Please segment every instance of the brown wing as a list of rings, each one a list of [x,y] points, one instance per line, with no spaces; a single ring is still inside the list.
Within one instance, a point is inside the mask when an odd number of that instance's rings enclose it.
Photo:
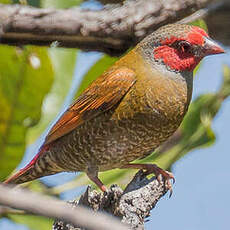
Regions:
[[[65,135],[71,131],[84,122],[93,118],[101,113],[106,111],[111,108],[118,103],[129,90],[135,82],[135,72],[125,67],[121,68],[117,69],[106,72],[92,83],[66,111],[51,129],[47,136],[44,144],[47,144]]]

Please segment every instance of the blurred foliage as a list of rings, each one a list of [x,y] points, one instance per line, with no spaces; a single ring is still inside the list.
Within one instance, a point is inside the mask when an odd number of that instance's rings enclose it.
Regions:
[[[0,180],[2,180],[11,173],[20,162],[23,156],[27,144],[31,143],[37,139],[59,112],[68,93],[71,85],[75,67],[77,54],[77,49],[69,49],[52,47],[48,49],[39,47],[26,47],[23,49],[5,46],[0,46],[0,97],[1,95],[0,105]],[[51,220],[41,217],[25,215],[9,215],[8,217],[13,221],[27,226],[31,229],[51,229]],[[76,6],[81,1],[57,1],[53,1],[53,7],[62,8],[61,4],[65,7]],[[30,5],[44,7],[48,6],[52,7],[51,1],[40,1],[32,0],[26,2]],[[32,189],[41,192],[47,191],[45,187],[38,180],[37,183],[32,183]],[[4,3],[11,3],[5,0]],[[48,97],[44,96],[49,92]],[[53,79],[55,80],[53,85]]]
[[[12,0],[12,3],[16,4],[20,4],[29,5],[36,7],[40,7],[40,0]]]
[[[27,47],[22,49],[6,46],[0,46],[0,107],[1,112],[0,117],[0,180],[4,179],[18,164],[21,160],[23,156],[25,148],[25,139],[27,130],[38,123],[41,115],[41,107],[44,97],[50,89],[53,79],[53,72],[51,64],[45,48]],[[46,77],[44,81],[44,76]]]
[[[75,6],[77,6],[83,1],[81,0],[69,0],[65,1],[61,0],[13,0],[11,1],[15,4],[23,4],[30,5],[36,7],[43,7],[48,8],[46,7],[59,8],[67,8]],[[10,1],[8,0],[0,0],[3,1]]]
[[[19,224],[26,224],[26,225],[29,229],[38,230],[51,230],[53,221],[54,220],[50,219],[44,217],[32,215],[21,215],[11,214],[7,216],[9,219]]]
[[[9,4],[13,2],[10,0],[0,0],[0,3],[3,4]]]
[[[40,0],[41,2],[41,6],[47,8],[47,7],[58,8],[68,8],[72,7],[77,6],[83,1],[81,0],[63,0],[65,1],[61,0]]]
[[[203,29],[208,32],[208,28],[204,20],[203,19],[199,19],[195,21],[190,23],[192,25],[197,26]]]

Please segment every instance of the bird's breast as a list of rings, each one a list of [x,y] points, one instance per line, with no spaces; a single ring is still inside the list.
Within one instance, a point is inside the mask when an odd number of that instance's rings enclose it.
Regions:
[[[163,78],[160,76],[148,77],[139,78],[136,83],[122,101],[113,114],[112,119],[116,120],[118,125],[122,127],[126,130],[123,136],[129,136],[128,140],[133,140],[132,143],[135,143],[136,147],[131,154],[138,156],[154,149],[167,139],[174,133],[181,123],[185,114],[187,111],[191,96],[191,93],[186,81],[175,81],[172,79]]]

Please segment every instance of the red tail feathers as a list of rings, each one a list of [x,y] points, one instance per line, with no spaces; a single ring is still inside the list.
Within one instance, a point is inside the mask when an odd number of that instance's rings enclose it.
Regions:
[[[7,184],[20,184],[40,177],[39,175],[35,176],[32,176],[32,172],[34,168],[34,166],[36,162],[39,157],[43,153],[49,149],[49,146],[47,145],[43,146],[42,146],[39,151],[35,156],[30,162],[30,163],[16,173],[11,176],[2,183]]]

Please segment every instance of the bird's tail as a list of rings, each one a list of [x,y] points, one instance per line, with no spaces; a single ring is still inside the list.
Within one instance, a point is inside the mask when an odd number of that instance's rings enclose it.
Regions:
[[[46,169],[48,170],[42,170],[36,163],[39,157],[42,157],[40,156],[50,148],[47,146],[43,146],[40,150],[27,166],[17,172],[11,176],[2,183],[7,184],[20,184],[26,182],[45,176],[51,175],[56,173],[58,173],[53,171]]]

